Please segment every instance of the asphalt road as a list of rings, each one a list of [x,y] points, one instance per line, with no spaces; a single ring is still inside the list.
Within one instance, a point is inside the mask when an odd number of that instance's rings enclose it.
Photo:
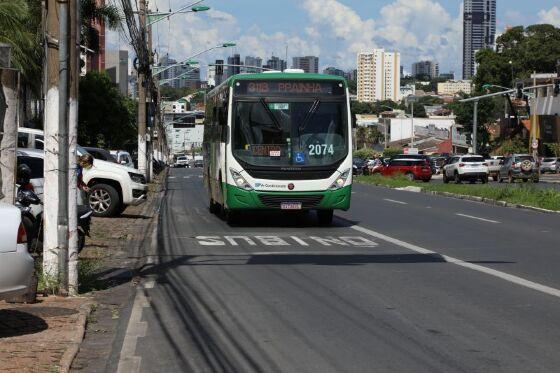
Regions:
[[[125,334],[118,368],[123,372],[423,372],[553,372],[560,367],[560,216],[355,184],[351,211],[337,213],[332,227],[319,228],[314,215],[255,213],[243,217],[241,225],[231,226],[208,212],[200,170],[172,169],[168,179],[166,195],[161,208],[159,238],[153,245],[157,253],[131,306],[130,318],[123,318]]]

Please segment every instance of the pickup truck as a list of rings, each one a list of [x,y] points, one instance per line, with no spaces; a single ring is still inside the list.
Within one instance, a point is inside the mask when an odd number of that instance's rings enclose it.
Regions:
[[[494,182],[499,180],[499,172],[502,164],[500,163],[504,160],[504,156],[490,156],[492,157],[486,159],[485,162],[488,166],[489,176],[493,178]]]

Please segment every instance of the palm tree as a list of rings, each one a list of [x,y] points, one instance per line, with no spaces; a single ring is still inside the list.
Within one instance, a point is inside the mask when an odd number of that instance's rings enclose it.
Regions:
[[[99,44],[99,35],[98,30],[93,26],[96,24],[103,24],[108,28],[114,30],[120,26],[122,19],[121,15],[117,7],[113,5],[100,4],[98,0],[80,0],[81,12],[81,35],[82,43],[92,50],[97,51]]]

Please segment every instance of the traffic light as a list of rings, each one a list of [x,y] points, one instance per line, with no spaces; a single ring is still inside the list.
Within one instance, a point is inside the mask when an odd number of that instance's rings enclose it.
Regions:
[[[560,80],[556,80],[554,84],[553,93],[555,97],[559,95],[560,93]]]
[[[516,98],[519,99],[523,99],[524,95],[523,91],[524,87],[524,85],[522,82],[518,82],[517,84],[516,82]]]

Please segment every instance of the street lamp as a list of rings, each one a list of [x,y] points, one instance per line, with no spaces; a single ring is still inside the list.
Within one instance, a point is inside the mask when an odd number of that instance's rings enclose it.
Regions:
[[[194,3],[181,7],[177,10],[172,12],[156,12],[147,14],[147,18],[146,27],[150,26],[162,20],[170,17],[176,14],[194,13],[206,11],[210,10],[210,7],[202,5],[197,5],[205,0],[201,0]]]
[[[407,98],[407,102],[411,104],[411,148],[414,148],[415,138],[414,118],[414,104],[417,100],[417,97],[413,95],[409,95]]]
[[[195,54],[189,57],[183,61],[176,64],[171,65],[162,67],[157,66],[152,69],[152,76],[158,75],[165,71],[177,66],[181,66],[188,63],[189,61],[193,61],[192,59],[212,50],[222,48],[226,48],[236,46],[236,42],[225,42],[215,46],[202,51]]]

